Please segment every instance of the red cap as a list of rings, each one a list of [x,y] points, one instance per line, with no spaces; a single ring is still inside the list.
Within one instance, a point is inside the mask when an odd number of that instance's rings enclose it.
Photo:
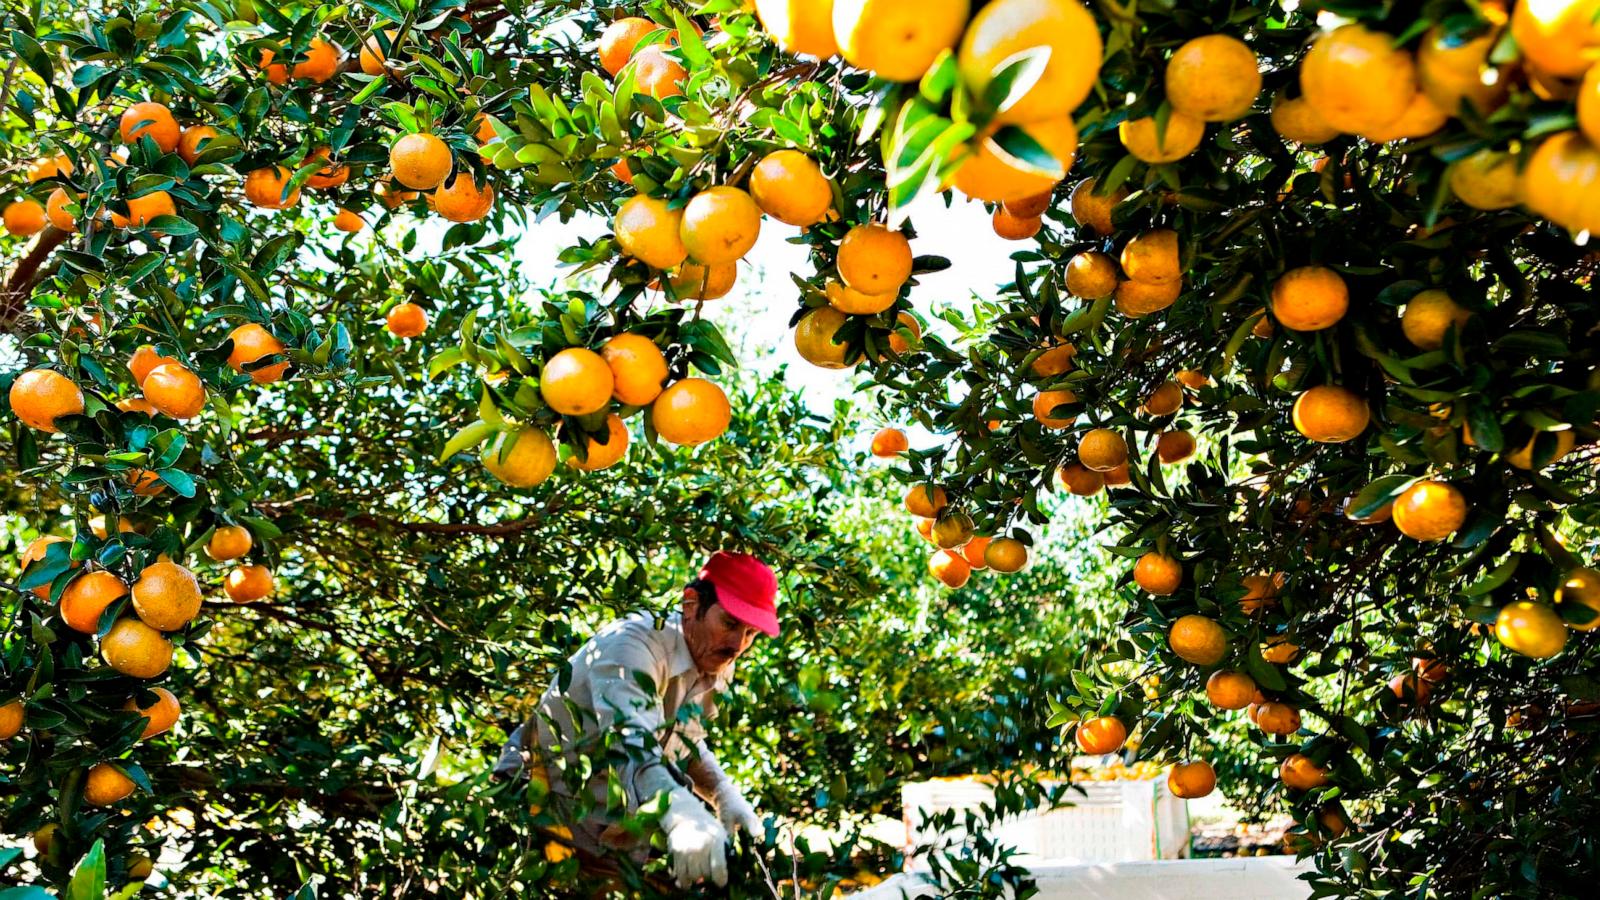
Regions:
[[[769,567],[754,557],[746,554],[724,551],[718,551],[711,556],[699,574],[699,578],[709,581],[715,586],[718,603],[731,615],[739,621],[773,637],[780,633],[776,609],[777,583],[775,575]]]

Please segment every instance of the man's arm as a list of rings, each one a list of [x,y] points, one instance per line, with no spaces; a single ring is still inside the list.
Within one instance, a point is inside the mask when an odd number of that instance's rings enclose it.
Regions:
[[[711,797],[716,806],[718,818],[730,832],[741,829],[759,840],[765,836],[765,826],[753,807],[744,796],[742,792],[722,768],[703,740],[696,738],[694,745],[696,752],[695,759],[687,766],[687,773],[701,793]]]

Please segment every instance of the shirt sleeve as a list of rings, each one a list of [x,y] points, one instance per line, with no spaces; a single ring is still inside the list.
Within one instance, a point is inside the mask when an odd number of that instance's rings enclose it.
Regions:
[[[665,717],[660,701],[661,680],[665,677],[664,665],[653,652],[647,641],[623,631],[597,643],[596,656],[590,667],[590,681],[598,724],[617,732],[629,760],[617,769],[631,811],[657,794],[677,786],[677,781],[664,765],[661,754]]]

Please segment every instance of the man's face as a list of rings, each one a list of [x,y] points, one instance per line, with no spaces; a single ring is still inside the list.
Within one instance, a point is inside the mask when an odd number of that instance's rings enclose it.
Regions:
[[[739,621],[719,605],[712,606],[699,616],[699,596],[694,590],[685,590],[684,625],[685,639],[697,669],[704,674],[714,674],[735,660],[747,650],[759,632],[754,628]]]

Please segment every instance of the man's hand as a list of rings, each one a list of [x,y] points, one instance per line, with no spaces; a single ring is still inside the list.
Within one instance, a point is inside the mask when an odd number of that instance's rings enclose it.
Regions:
[[[760,842],[765,836],[765,824],[753,807],[736,788],[729,783],[728,789],[718,792],[716,799],[718,810],[718,818],[728,831],[732,833],[742,830]]]
[[[686,888],[701,879],[708,879],[720,886],[726,886],[728,876],[725,851],[729,833],[690,792],[680,787],[672,792],[668,810],[663,820],[674,876],[679,887]]]

